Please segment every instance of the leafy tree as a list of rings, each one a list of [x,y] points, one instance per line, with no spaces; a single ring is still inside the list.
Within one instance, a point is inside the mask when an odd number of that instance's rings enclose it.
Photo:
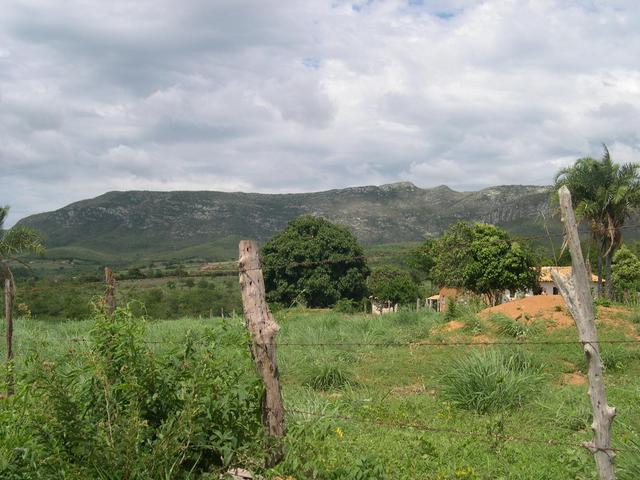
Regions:
[[[421,244],[406,255],[404,262],[412,276],[417,281],[423,281],[431,278],[431,271],[435,264],[434,251],[435,239],[426,239]]]
[[[599,247],[598,266],[599,290],[602,291],[603,265],[606,281],[606,296],[610,298],[613,281],[611,274],[611,261],[616,250],[622,243],[621,229],[625,222],[640,205],[640,164],[632,163],[621,165],[614,163],[605,144],[604,153],[600,161],[587,157],[578,159],[574,165],[560,170],[556,176],[553,195],[553,199],[557,200],[557,190],[562,186],[566,186],[570,190],[577,217],[588,222],[593,237]]]
[[[441,287],[464,287],[465,281],[465,267],[470,262],[469,251],[469,247],[473,239],[473,226],[469,223],[464,221],[460,221],[449,226],[449,227],[442,237],[437,240],[433,246],[434,262],[431,272],[434,281]]]
[[[475,224],[473,234],[473,240],[468,248],[469,262],[465,265],[464,276],[464,286],[477,293],[487,295],[492,305],[497,303],[503,291],[507,289],[513,292],[517,290],[524,290],[535,287],[537,283],[538,273],[535,268],[535,262],[532,254],[526,246],[511,239],[506,231],[493,225],[485,224]]]
[[[36,253],[40,254],[44,252],[44,247],[42,239],[39,233],[31,229],[19,226],[6,230],[3,229],[5,219],[9,211],[9,206],[0,207],[0,276],[3,286],[6,279],[11,280],[11,289],[15,292],[15,285],[11,267],[12,262],[22,263],[17,257],[22,254],[27,253]]]
[[[628,301],[632,298],[635,302],[637,293],[640,289],[640,261],[636,255],[628,248],[623,244],[613,257],[612,266],[612,277],[614,285],[614,292],[618,298]]]
[[[537,281],[536,261],[528,246],[512,239],[506,231],[490,224],[478,224],[472,225],[466,222],[458,222],[449,228],[435,246],[436,260],[433,268],[434,276],[441,286],[462,287],[479,294],[486,295],[492,304],[497,303],[502,292],[507,289],[514,291],[535,288]]]
[[[302,216],[291,221],[284,230],[271,239],[262,250],[261,257],[268,300],[288,305],[297,300],[304,301],[309,307],[329,307],[342,298],[358,300],[366,296],[366,278],[369,273],[362,247],[358,243],[356,237],[345,227],[333,224],[325,219],[311,216]]]
[[[418,289],[415,283],[407,272],[393,265],[386,265],[373,270],[367,281],[370,294],[382,301],[390,301],[394,303],[406,304],[415,301],[419,294]]]

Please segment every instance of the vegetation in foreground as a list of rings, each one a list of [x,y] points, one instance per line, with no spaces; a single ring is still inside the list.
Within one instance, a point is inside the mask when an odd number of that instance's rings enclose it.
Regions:
[[[478,479],[513,478],[596,479],[593,458],[579,444],[590,437],[590,408],[584,381],[584,364],[579,345],[433,346],[444,341],[513,340],[515,334],[493,318],[484,320],[459,305],[458,318],[474,318],[474,328],[451,329],[452,323],[432,311],[404,311],[379,317],[300,309],[281,310],[276,316],[281,326],[279,356],[287,416],[287,454],[283,463],[268,471],[263,470],[257,410],[259,395],[241,318],[186,319],[150,322],[144,332],[138,318],[128,316],[114,326],[102,321],[47,323],[21,318],[16,321],[16,372],[21,382],[16,397],[0,402],[0,478],[60,478],[63,471],[67,478],[214,478],[229,466],[243,466],[268,478],[291,476],[296,479]],[[603,345],[609,400],[620,411],[614,422],[614,446],[626,449],[618,453],[619,478],[636,479],[640,461],[639,442],[640,354],[637,344]],[[636,327],[623,311],[615,321],[599,322],[601,339],[626,339]],[[535,340],[576,340],[574,328],[554,328],[549,324],[527,334]],[[506,439],[510,436],[544,441],[531,443]],[[473,400],[480,387],[489,400]],[[324,344],[316,347],[301,347],[300,343]],[[497,391],[508,387],[507,394],[496,396]],[[547,440],[558,440],[562,445],[548,445]]]

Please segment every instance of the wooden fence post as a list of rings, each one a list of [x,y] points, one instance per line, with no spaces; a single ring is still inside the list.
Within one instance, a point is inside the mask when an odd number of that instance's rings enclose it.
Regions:
[[[4,290],[6,329],[6,341],[7,349],[6,356],[7,378],[7,397],[13,395],[14,391],[13,358],[13,302],[14,298],[13,283],[10,277],[5,279]]]
[[[242,239],[239,245],[239,275],[246,326],[251,335],[251,349],[253,360],[265,386],[265,396],[262,403],[262,420],[267,430],[267,434],[273,441],[272,449],[267,453],[266,462],[267,467],[272,467],[281,461],[284,455],[281,441],[285,433],[284,416],[284,409],[278,372],[276,349],[276,337],[279,327],[267,306],[263,275],[258,254],[257,242]]]
[[[594,455],[600,480],[615,480],[614,459],[616,453],[610,448],[612,421],[616,413],[616,409],[607,404],[602,364],[600,355],[590,283],[581,249],[576,222],[572,206],[570,193],[565,185],[559,191],[561,212],[566,234],[566,239],[572,259],[572,275],[567,278],[552,269],[551,274],[574,319],[583,347],[588,369],[589,394],[593,412],[593,440],[584,444]]]
[[[105,308],[108,315],[113,315],[117,305],[116,298],[116,284],[112,269],[109,267],[105,267],[105,276],[106,290],[104,300],[105,304]]]

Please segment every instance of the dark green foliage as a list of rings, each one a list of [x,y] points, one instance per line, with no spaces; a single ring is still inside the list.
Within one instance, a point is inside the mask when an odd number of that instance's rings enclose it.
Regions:
[[[262,249],[261,256],[268,301],[289,305],[296,301],[303,301],[308,307],[329,307],[342,298],[358,300],[364,297],[366,293],[365,279],[369,273],[363,251],[354,235],[345,227],[333,224],[324,219],[310,216],[302,216],[290,222],[284,230],[269,241]]]
[[[637,302],[637,296],[640,289],[640,261],[636,255],[628,248],[623,244],[618,250],[613,257],[612,268],[612,278],[615,298],[628,302]]]
[[[460,221],[451,225],[433,247],[433,251],[435,259],[431,272],[433,278],[436,283],[441,286],[454,287],[464,287],[465,283],[465,266],[471,262],[470,247],[473,240],[473,227],[469,222]]]
[[[221,329],[196,342],[187,335],[183,347],[169,350],[162,354],[154,353],[143,343],[144,321],[121,307],[112,318],[98,312],[87,350],[80,353],[71,351],[58,361],[43,361],[35,354],[20,382],[17,395],[0,406],[0,452],[10,446],[15,453],[15,462],[1,467],[0,478],[70,478],[74,479],[99,478],[150,480],[161,478],[193,478],[222,466],[260,459],[261,439],[260,407],[262,388],[254,373],[246,346],[246,336]],[[221,338],[230,349],[217,343]]]
[[[486,413],[507,410],[522,406],[536,390],[542,378],[541,366],[537,364],[523,351],[505,352],[493,349],[472,352],[466,356],[455,360],[447,367],[447,371],[442,377],[443,393],[446,398],[458,407],[480,413]]]
[[[435,253],[434,248],[437,242],[433,239],[427,239],[406,255],[404,262],[407,266],[414,280],[420,282],[431,278],[431,270],[435,264]]]
[[[117,291],[118,300],[122,303],[130,303],[136,313],[154,319],[169,319],[190,316],[219,316],[222,309],[226,314],[243,311],[239,288],[235,281],[229,283],[219,278],[206,279],[202,278],[197,281],[190,277],[181,282],[170,281],[146,288],[144,281],[128,282],[119,283]],[[104,287],[100,282],[86,283],[75,281],[62,282],[46,281],[37,281],[18,289],[16,304],[23,303],[27,305],[35,318],[82,319],[88,318],[92,313],[91,302],[104,294]]]
[[[603,145],[604,152],[600,160],[587,157],[580,158],[571,166],[562,169],[556,174],[555,183],[552,193],[552,201],[558,202],[558,189],[565,186],[569,189],[578,220],[587,220],[593,238],[598,247],[600,260],[597,274],[606,279],[605,288],[606,297],[610,298],[614,284],[610,268],[613,255],[622,242],[621,229],[626,221],[640,207],[640,164],[636,163],[619,164],[612,161],[607,145]]]
[[[368,290],[370,294],[381,301],[390,301],[393,303],[407,304],[414,303],[419,294],[417,286],[409,274],[405,271],[393,265],[386,265],[373,270],[367,281]]]

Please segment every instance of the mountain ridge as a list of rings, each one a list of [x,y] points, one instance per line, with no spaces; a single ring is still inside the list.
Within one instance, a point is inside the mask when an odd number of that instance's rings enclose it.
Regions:
[[[54,211],[35,214],[21,220],[17,223],[42,231],[50,248],[71,247],[89,248],[98,252],[176,250],[206,243],[232,242],[242,237],[265,241],[283,228],[289,220],[304,214],[320,216],[349,227],[362,243],[371,245],[419,240],[440,234],[449,224],[458,220],[480,221],[527,230],[532,228],[540,212],[547,213],[549,186],[502,185],[469,192],[458,192],[445,185],[422,189],[409,181],[388,184],[359,186],[308,193],[261,193],[205,191],[152,191],[144,190],[110,191],[96,197],[75,202]]]

